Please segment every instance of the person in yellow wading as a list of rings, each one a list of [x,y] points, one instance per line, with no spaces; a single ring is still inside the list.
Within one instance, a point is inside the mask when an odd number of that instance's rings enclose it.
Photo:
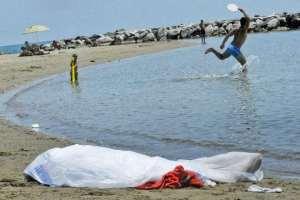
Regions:
[[[74,54],[73,53],[70,65],[71,67],[70,74],[70,78],[71,84],[77,84],[78,82],[78,73],[77,60],[77,56],[78,55]]]

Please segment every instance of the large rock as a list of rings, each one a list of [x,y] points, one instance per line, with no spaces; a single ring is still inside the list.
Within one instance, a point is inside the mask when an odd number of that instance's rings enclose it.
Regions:
[[[155,36],[157,39],[157,33],[158,35],[159,28],[151,28],[151,30],[150,30]]]
[[[96,40],[96,44],[99,45],[109,44],[113,42],[115,40],[108,36],[101,36],[97,39]]]
[[[206,26],[205,30],[207,35],[210,36],[215,36],[220,34],[220,29],[222,33],[223,30],[224,32],[223,25],[224,24],[220,25],[220,22],[215,22],[214,24],[210,24],[207,26]]]
[[[205,29],[207,35],[209,35],[209,36],[213,34],[214,30],[214,28],[212,24],[209,24]]]
[[[267,28],[269,29],[273,29],[277,28],[280,24],[280,22],[278,18],[276,18],[269,20],[267,23]]]
[[[140,36],[141,35],[137,32],[135,32],[133,38],[136,44],[137,43],[138,43]]]
[[[89,38],[87,38],[84,40],[84,44],[88,46],[93,46],[94,42]]]
[[[124,36],[125,41],[126,39],[134,36],[134,33],[130,31],[125,31],[124,34],[125,38]]]
[[[279,26],[283,27],[286,26],[287,26],[287,24],[286,17],[280,17],[279,20]]]
[[[297,15],[288,15],[286,18],[286,22],[288,27],[292,29],[296,29],[300,27],[300,17]]]
[[[44,55],[45,53],[49,53],[49,51],[45,51],[40,48],[44,46],[43,45],[39,45],[35,44],[29,45],[28,43],[24,43],[26,44],[22,47],[21,48],[21,53],[18,55],[22,57],[23,56],[27,56],[40,55]]]
[[[33,52],[30,51],[25,49],[25,50],[22,51],[19,55],[20,57],[29,56],[33,56],[34,55]]]
[[[138,41],[140,36],[139,35],[138,31],[128,31],[124,32],[124,41],[129,42],[135,41],[137,43]]]
[[[55,50],[55,48],[49,43],[47,44],[41,45],[40,48],[45,52],[49,52]]]
[[[76,44],[76,45],[85,46],[85,45],[87,46],[91,46],[93,45],[93,41],[95,41],[95,38],[93,38],[97,36],[95,35],[91,36],[93,37],[82,36],[78,36],[75,38]]]
[[[192,28],[190,27],[184,27],[186,28],[182,28],[180,32],[180,38],[183,39],[191,38],[193,32],[194,32]]]
[[[220,35],[219,34],[219,26],[217,25],[216,24],[213,28],[212,36]]]
[[[36,55],[45,55],[46,53],[44,51],[40,50],[38,51],[34,51],[33,54]],[[47,53],[48,53],[48,52],[47,51]]]
[[[148,33],[143,39],[143,42],[151,42],[156,40],[154,39],[156,39],[154,34],[152,32]]]
[[[178,28],[173,29],[167,30],[167,39],[179,39],[180,35],[180,31],[182,31]]]
[[[62,48],[66,48],[66,42],[65,44],[64,40],[59,40],[58,43]]]
[[[140,30],[136,33],[138,33],[137,37],[138,35],[138,39],[142,39],[149,33],[151,32],[148,30]]]
[[[114,45],[118,45],[123,43],[122,42],[124,41],[124,35],[120,35],[122,34],[118,35],[115,35],[113,42],[110,44]]]
[[[263,30],[266,30],[267,26],[267,21],[263,20],[265,19],[259,18],[255,20],[255,22],[256,26],[255,26],[253,31],[256,32],[266,32]]]
[[[165,28],[159,28],[156,36],[158,42],[159,41],[163,41],[167,39],[167,32]]]
[[[71,39],[71,44],[76,44],[76,40],[75,39]]]
[[[217,34],[222,35],[228,34],[227,33],[227,31],[222,27],[219,28],[219,33]]]
[[[65,47],[65,43],[63,41],[59,41],[53,40],[51,44],[51,47],[55,48],[53,49],[58,49],[59,50]]]
[[[84,40],[78,39],[76,39],[75,42],[76,45],[83,46],[85,44]]]
[[[250,32],[254,31],[257,25],[255,21],[251,21],[249,26],[249,30]]]
[[[261,27],[265,26],[265,25],[268,23],[261,19],[256,19],[255,24],[256,22],[256,26]]]
[[[88,38],[85,36],[78,36],[73,39],[78,40],[84,40]]]
[[[230,23],[225,27],[227,28],[225,28],[227,32],[231,32],[233,29],[233,25],[234,24]]]
[[[66,38],[68,39],[64,39],[63,41],[65,44],[66,45],[71,44],[72,43],[72,39],[70,38]]]
[[[192,37],[199,37],[201,35],[200,26],[199,28],[195,28],[190,31],[192,31],[191,36]]]
[[[93,41],[94,41],[99,38],[101,37],[101,35],[95,34],[94,34],[88,38]]]
[[[225,21],[215,21],[214,24],[214,26],[217,26],[218,28],[222,27],[222,26],[224,22]]]

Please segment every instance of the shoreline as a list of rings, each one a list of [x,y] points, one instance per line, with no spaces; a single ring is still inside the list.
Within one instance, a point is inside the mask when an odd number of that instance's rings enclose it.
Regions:
[[[83,198],[90,199],[169,199],[221,199],[258,199],[262,198],[269,199],[296,199],[300,194],[300,181],[294,181],[275,179],[265,179],[260,185],[267,187],[282,187],[284,191],[282,194],[261,194],[244,192],[251,183],[220,184],[213,188],[206,187],[202,189],[192,189],[190,188],[178,190],[146,191],[135,190],[131,188],[125,189],[101,189],[79,188],[51,188],[28,182],[25,181],[22,173],[25,167],[39,154],[53,147],[61,147],[73,144],[69,140],[53,137],[45,133],[35,132],[28,128],[13,124],[0,116],[0,164],[2,168],[0,171],[0,199],[41,199],[41,197],[48,199],[79,199]],[[90,48],[84,47],[76,49],[58,51],[48,55],[29,57],[19,57],[15,54],[13,55],[0,55],[0,88],[0,94],[29,83],[38,79],[45,78],[51,75],[64,72],[69,70],[69,62],[72,54],[76,52],[79,56],[78,64],[81,68],[149,53],[153,53],[193,45],[189,42],[179,41],[174,41],[170,42],[164,42],[120,45]]]

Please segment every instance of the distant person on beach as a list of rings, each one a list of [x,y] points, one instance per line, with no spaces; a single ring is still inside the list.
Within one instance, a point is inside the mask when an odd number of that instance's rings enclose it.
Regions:
[[[205,21],[201,20],[200,25],[200,36],[202,44],[206,44],[205,37],[206,39],[206,34],[205,29],[204,22]]]
[[[219,49],[223,49],[227,40],[230,38],[228,37],[234,36],[233,40],[226,50],[225,52],[221,53],[214,49],[215,48],[210,48],[206,50],[205,54],[211,53],[211,52],[215,54],[220,60],[224,60],[231,56],[231,55],[234,56],[243,67],[243,72],[244,72],[248,71],[245,65],[247,63],[246,59],[240,50],[240,49],[244,43],[247,37],[247,34],[250,23],[250,18],[242,8],[238,8],[238,10],[245,16],[240,19],[240,28],[235,30],[233,30],[227,34],[222,43]]]
[[[31,47],[30,46],[28,40],[27,42],[26,40],[24,44],[25,48]]]
[[[78,73],[77,60],[77,56],[78,55],[74,54],[73,53],[70,65],[71,69],[70,70],[70,80],[73,85],[75,82],[75,85],[78,81]]]
[[[30,51],[31,49],[31,47],[28,41],[25,41],[23,47],[22,45],[21,50],[26,51],[24,50]]]

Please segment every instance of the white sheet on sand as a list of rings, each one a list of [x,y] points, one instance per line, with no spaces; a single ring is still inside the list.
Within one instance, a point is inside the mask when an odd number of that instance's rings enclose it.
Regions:
[[[24,170],[24,174],[31,177],[42,184],[53,186],[88,187],[109,188],[134,187],[147,181],[159,178],[168,171],[173,170],[175,166],[179,164],[183,165],[185,169],[196,171],[203,177],[210,180],[220,182],[229,182],[246,181],[259,182],[263,177],[263,173],[261,169],[262,155],[257,153],[233,152],[223,154],[211,157],[207,157],[190,160],[181,160],[173,161],[165,159],[161,157],[153,157],[129,151],[124,151],[95,146],[83,145],[73,145],[68,147],[51,149],[41,154]]]

